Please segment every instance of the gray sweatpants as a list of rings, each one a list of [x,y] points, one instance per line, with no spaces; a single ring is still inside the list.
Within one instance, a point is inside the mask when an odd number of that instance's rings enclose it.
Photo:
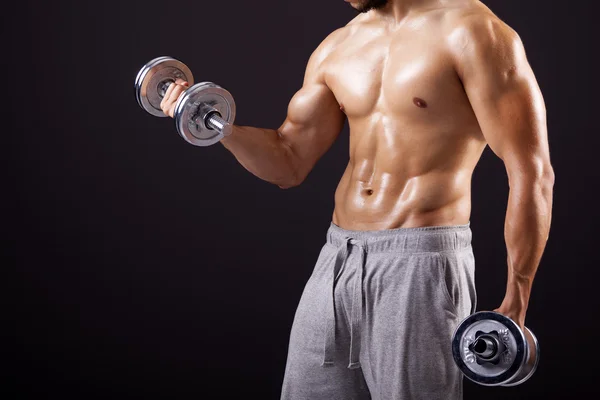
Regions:
[[[357,231],[347,230],[331,223],[314,269],[306,284],[298,305],[292,326],[281,396],[281,400],[462,400],[462,375],[454,363],[451,351],[451,340],[456,326],[476,309],[476,294],[474,276],[474,257],[471,245],[472,234],[469,223],[465,225],[395,229],[375,231]]]

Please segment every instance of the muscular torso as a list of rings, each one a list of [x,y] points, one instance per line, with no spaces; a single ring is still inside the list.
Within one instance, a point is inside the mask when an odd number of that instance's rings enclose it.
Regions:
[[[410,227],[466,224],[471,216],[470,190],[472,174],[486,144],[471,106],[456,71],[448,49],[448,14],[443,10],[433,10],[410,18],[393,29],[362,15],[345,27],[335,48],[323,62],[326,83],[347,116],[350,129],[349,162],[335,193],[334,223],[346,229],[361,230],[374,230]]]

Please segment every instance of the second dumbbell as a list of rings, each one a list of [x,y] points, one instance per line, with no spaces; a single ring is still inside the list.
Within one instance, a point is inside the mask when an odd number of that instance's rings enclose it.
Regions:
[[[490,311],[481,311],[470,315],[460,323],[454,334],[452,342],[452,349],[454,360],[463,374],[473,382],[487,386],[513,386],[521,384],[528,380],[535,372],[539,363],[540,346],[532,331],[525,327],[525,332],[513,320],[499,313]]]

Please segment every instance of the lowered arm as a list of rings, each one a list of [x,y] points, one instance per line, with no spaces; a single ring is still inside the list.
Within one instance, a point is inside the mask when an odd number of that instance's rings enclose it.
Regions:
[[[506,293],[501,305],[496,311],[510,317],[523,328],[533,281],[549,235],[551,220],[554,174],[550,161],[544,100],[532,70],[527,60],[522,42],[516,33],[504,23],[493,17],[483,18],[479,16],[468,18],[452,37],[451,44],[454,54],[457,72],[463,84],[484,136],[491,149],[504,163],[508,177],[510,189],[504,231],[507,253],[508,272]]]

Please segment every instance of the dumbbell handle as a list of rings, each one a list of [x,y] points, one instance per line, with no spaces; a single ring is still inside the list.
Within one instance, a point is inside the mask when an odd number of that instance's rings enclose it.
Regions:
[[[208,119],[205,120],[206,126],[211,129],[215,130],[221,133],[225,136],[229,136],[232,132],[233,126],[228,122],[221,118],[221,114],[217,111],[213,111],[215,112],[210,113]]]
[[[200,107],[201,111],[198,116],[193,121],[198,125],[204,124],[208,128],[216,131],[228,137],[232,132],[232,125],[227,121],[223,119],[221,114],[215,109],[211,107]],[[168,89],[174,81],[169,79],[160,83],[158,92],[160,97],[163,99]]]

